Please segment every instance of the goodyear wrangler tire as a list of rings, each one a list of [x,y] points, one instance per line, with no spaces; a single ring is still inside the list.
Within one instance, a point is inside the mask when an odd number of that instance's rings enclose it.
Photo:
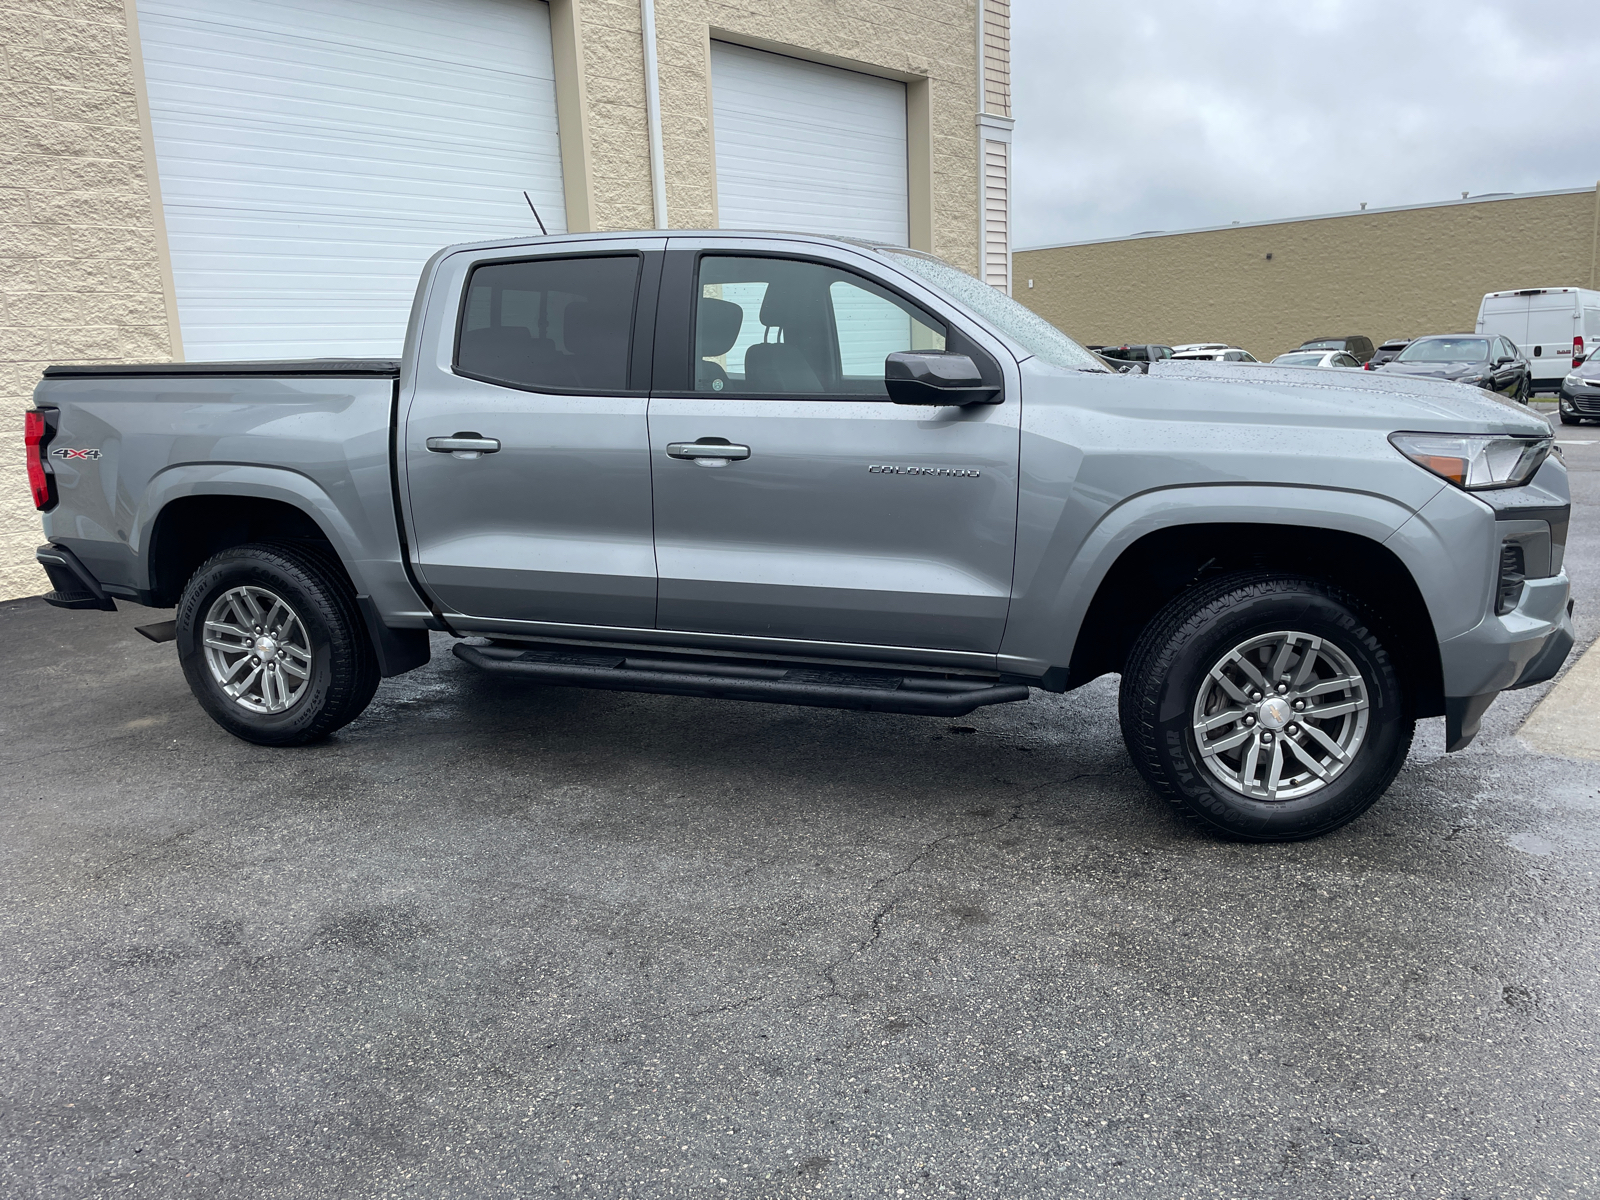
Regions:
[[[177,649],[186,678],[199,703],[225,730],[246,741],[273,746],[299,745],[319,740],[358,717],[370,701],[380,680],[379,669],[351,586],[336,561],[320,548],[296,543],[256,543],[223,550],[200,567],[186,585],[177,610]]]
[[[1262,573],[1225,576],[1189,589],[1160,612],[1137,639],[1122,677],[1119,705],[1123,737],[1138,769],[1157,792],[1200,821],[1233,837],[1253,841],[1288,841],[1312,837],[1334,830],[1365,812],[1388,788],[1406,758],[1415,728],[1411,707],[1385,643],[1385,632],[1338,588],[1312,579]]]

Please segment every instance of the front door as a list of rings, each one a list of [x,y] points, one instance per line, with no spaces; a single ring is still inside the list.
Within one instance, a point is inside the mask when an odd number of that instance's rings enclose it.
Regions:
[[[658,628],[777,639],[992,653],[998,649],[1009,605],[1015,538],[1019,420],[1016,394],[995,405],[916,407],[892,404],[884,387],[885,356],[894,351],[949,348],[970,351],[996,385],[1003,381],[998,362],[936,312],[848,263],[741,251],[679,250],[675,239],[663,295],[656,392],[649,413],[659,587]],[[693,314],[681,323],[682,345],[669,345],[672,311]]]
[[[435,291],[463,301],[430,314],[421,338],[416,388],[404,418],[403,437],[413,556],[419,575],[460,628],[505,629],[524,623],[650,628],[654,624],[655,582],[646,412],[649,363],[630,355],[633,345],[648,346],[653,305],[662,256],[642,243],[553,256],[484,257],[441,269]]]

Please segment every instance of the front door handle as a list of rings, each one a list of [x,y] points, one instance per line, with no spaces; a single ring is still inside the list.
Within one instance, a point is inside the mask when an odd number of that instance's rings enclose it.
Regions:
[[[459,432],[450,437],[428,437],[425,443],[427,450],[440,453],[451,453],[474,458],[483,453],[493,453],[500,450],[501,444],[498,439],[486,438],[475,432]]]
[[[751,455],[749,446],[719,442],[669,443],[666,450],[669,457],[688,460],[715,460],[732,461],[748,459]]]

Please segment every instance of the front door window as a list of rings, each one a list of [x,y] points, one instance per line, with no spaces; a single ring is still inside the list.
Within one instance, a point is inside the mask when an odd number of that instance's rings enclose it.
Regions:
[[[829,396],[885,399],[884,361],[891,352],[945,349],[946,333],[943,323],[902,298],[863,277],[824,264],[775,258],[712,256],[702,260],[696,314],[696,391],[737,393],[746,396]]]

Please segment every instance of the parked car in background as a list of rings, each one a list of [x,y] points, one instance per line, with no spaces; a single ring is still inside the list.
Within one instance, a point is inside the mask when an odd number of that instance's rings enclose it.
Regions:
[[[1392,361],[1380,369],[1385,372],[1445,379],[1497,392],[1526,404],[1532,392],[1531,368],[1508,339],[1502,336],[1461,335],[1436,335],[1415,339]]]
[[[1217,347],[1208,349],[1185,351],[1175,351],[1172,357],[1174,361],[1206,361],[1258,363],[1257,359],[1247,351],[1234,347]]]
[[[1484,295],[1476,325],[1476,333],[1506,337],[1531,365],[1533,390],[1557,391],[1568,373],[1579,366],[1600,340],[1600,291],[1564,287],[1495,292]]]
[[[1302,349],[1280,355],[1270,361],[1272,365],[1316,367],[1323,368],[1359,368],[1362,364],[1351,354],[1342,350],[1308,350]]]
[[[1385,341],[1376,348],[1372,357],[1363,364],[1364,368],[1368,370],[1375,370],[1379,367],[1395,359],[1410,343],[1412,339],[1408,338],[1393,338]]]
[[[1215,342],[1213,343],[1204,343],[1184,344],[1172,347],[1175,355],[1198,351],[1227,350],[1230,344]]]
[[[1592,369],[1576,368],[1562,382],[1558,391],[1559,414],[1562,423],[1568,425],[1580,424],[1584,419],[1600,419],[1600,360],[1596,360]]]
[[[1354,357],[1358,364],[1364,363],[1373,357],[1375,350],[1373,343],[1370,338],[1363,335],[1349,335],[1344,337],[1321,338],[1305,341],[1298,349],[1303,350],[1317,350],[1342,351]]]
[[[1119,346],[1110,345],[1088,347],[1108,359],[1132,362],[1144,362],[1159,361],[1173,357],[1174,347],[1160,344],[1124,344]]]

